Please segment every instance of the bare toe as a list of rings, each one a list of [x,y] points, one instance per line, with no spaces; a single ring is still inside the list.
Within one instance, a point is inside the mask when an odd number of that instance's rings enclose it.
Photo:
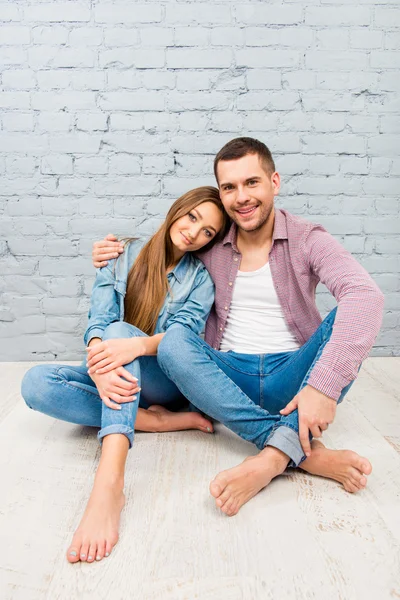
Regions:
[[[216,498],[218,498],[221,494],[223,490],[223,487],[220,482],[215,479],[210,483],[210,487],[209,487],[211,495]]]
[[[79,546],[75,545],[71,545],[68,550],[67,553],[67,560],[71,563],[75,563],[79,561],[80,561],[79,552]]]
[[[87,560],[89,563],[94,561],[97,553],[97,544],[93,543],[91,543],[89,548]]]

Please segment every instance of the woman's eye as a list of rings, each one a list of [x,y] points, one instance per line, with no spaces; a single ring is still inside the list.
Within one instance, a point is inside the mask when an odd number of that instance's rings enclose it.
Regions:
[[[205,235],[210,238],[211,236],[212,238],[212,233],[208,230],[203,230],[205,231]]]
[[[196,219],[195,215],[191,213],[189,213],[189,216],[190,220],[195,221]]]

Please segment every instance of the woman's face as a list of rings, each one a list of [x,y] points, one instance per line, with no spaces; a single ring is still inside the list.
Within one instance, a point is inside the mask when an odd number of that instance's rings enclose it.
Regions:
[[[170,229],[170,238],[176,250],[182,255],[188,251],[195,252],[210,242],[221,229],[223,222],[222,213],[214,203],[210,202],[204,202],[199,205],[173,223]]]

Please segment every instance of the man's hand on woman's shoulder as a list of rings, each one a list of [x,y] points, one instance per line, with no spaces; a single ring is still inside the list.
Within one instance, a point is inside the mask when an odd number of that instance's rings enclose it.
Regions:
[[[108,234],[103,240],[95,242],[93,245],[92,256],[94,267],[99,268],[103,267],[107,265],[109,260],[116,258],[123,252],[123,244],[117,240],[116,236],[112,234]]]

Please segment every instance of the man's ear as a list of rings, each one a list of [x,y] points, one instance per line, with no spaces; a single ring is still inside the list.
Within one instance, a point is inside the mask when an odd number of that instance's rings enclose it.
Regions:
[[[271,181],[274,191],[275,195],[277,195],[279,193],[280,189],[281,181],[279,173],[276,170],[271,176]]]

